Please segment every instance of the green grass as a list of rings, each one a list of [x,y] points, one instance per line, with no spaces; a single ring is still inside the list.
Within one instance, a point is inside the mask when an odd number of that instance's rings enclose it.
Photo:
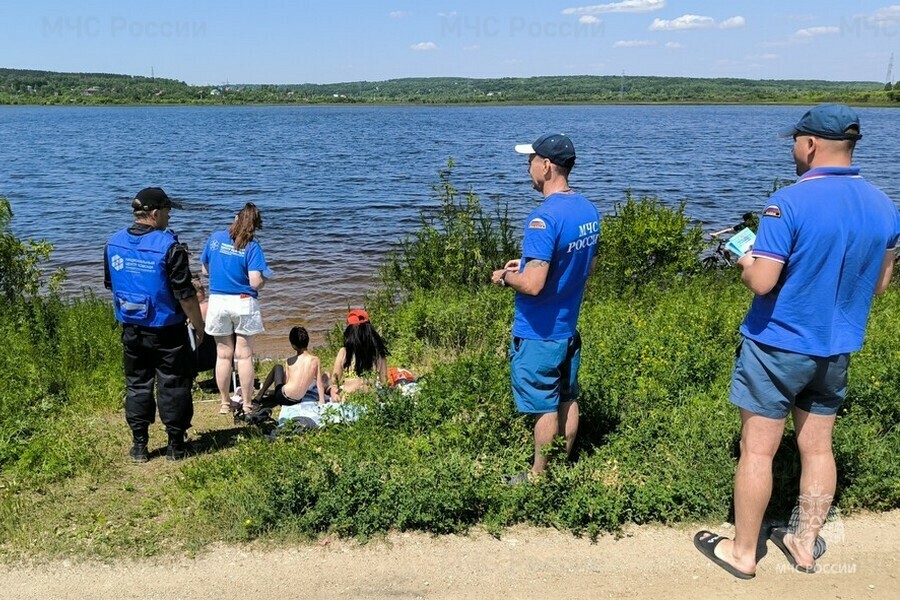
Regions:
[[[5,374],[0,386],[0,559],[17,560],[68,556],[102,558],[200,552],[213,542],[295,542],[333,534],[366,540],[396,529],[458,534],[479,526],[497,534],[518,522],[553,527],[592,537],[634,523],[724,519],[729,513],[740,417],[727,398],[738,327],[752,297],[731,270],[700,270],[678,249],[655,248],[653,261],[634,278],[634,252],[617,241],[620,261],[607,261],[602,272],[630,283],[618,291],[593,281],[586,296],[580,323],[583,340],[581,427],[572,461],[565,460],[559,442],[551,446],[549,473],[533,485],[505,486],[503,477],[527,469],[532,452],[531,422],[512,406],[507,353],[513,294],[474,279],[472,266],[505,243],[503,235],[479,235],[476,245],[468,244],[484,218],[478,205],[465,201],[449,208],[466,211],[472,227],[428,232],[427,242],[410,241],[403,260],[420,265],[454,248],[457,256],[442,285],[391,278],[391,264],[383,271],[385,290],[373,300],[373,314],[391,345],[392,361],[427,374],[416,397],[393,393],[357,397],[366,410],[359,421],[272,442],[218,414],[216,396],[198,393],[192,435],[201,453],[182,463],[168,463],[160,453],[166,439],[159,423],[151,431],[152,462],[134,466],[125,458],[130,441],[122,410],[123,384],[119,335],[108,303],[90,298],[67,303],[51,295],[0,303],[0,366]],[[835,448],[840,476],[837,502],[843,511],[900,508],[900,350],[900,290],[896,286],[875,300],[865,348],[852,360],[849,393],[836,427]],[[633,200],[620,214],[642,213],[637,223],[622,218],[603,223],[610,240],[626,240],[635,234],[615,227],[667,232],[683,244],[696,243],[690,229],[678,238],[679,216],[657,203]],[[776,462],[772,513],[784,514],[796,496],[798,465],[796,446],[790,426]]]

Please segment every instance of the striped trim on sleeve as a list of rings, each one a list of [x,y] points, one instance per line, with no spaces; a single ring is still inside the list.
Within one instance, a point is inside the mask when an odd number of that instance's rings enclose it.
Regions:
[[[751,255],[755,258],[763,258],[767,259],[784,264],[786,260],[785,257],[776,254],[763,251],[759,250],[752,250]]]

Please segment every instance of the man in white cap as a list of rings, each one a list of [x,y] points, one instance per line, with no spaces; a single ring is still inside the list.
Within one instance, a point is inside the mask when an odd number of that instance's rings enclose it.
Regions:
[[[900,223],[896,206],[886,195],[863,179],[851,164],[855,143],[861,138],[858,114],[845,105],[820,105],[807,112],[798,123],[782,133],[795,139],[792,152],[799,181],[774,193],[761,215],[758,236],[751,252],[741,256],[742,280],[756,295],[740,330],[743,337],[733,373],[730,399],[740,410],[742,422],[741,451],[734,484],[735,532],[734,541],[705,530],[697,533],[693,543],[707,558],[737,578],[748,579],[755,576],[757,543],[773,485],[772,462],[781,442],[787,414],[792,413],[801,460],[799,524],[795,530],[776,528],[768,534],[796,570],[811,573],[816,571],[814,545],[831,504],[836,485],[836,467],[832,449],[832,433],[836,415],[845,397],[850,354],[861,348],[873,295],[885,292],[891,277]]]
[[[521,259],[512,260],[492,274],[492,283],[515,290],[515,313],[510,351],[512,388],[518,411],[536,416],[534,435],[534,458],[531,471],[511,478],[511,483],[518,483],[543,472],[548,464],[542,451],[558,434],[565,437],[567,453],[571,452],[577,433],[579,416],[577,379],[580,360],[581,341],[576,328],[586,282],[596,263],[595,253],[600,231],[598,210],[589,200],[569,187],[568,178],[575,161],[574,145],[566,134],[549,134],[540,137],[534,143],[515,146],[516,152],[529,155],[529,173],[534,189],[542,195],[544,201],[526,218]]]

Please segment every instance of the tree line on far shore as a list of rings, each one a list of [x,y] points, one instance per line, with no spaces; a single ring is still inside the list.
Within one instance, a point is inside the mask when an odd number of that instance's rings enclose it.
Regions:
[[[890,83],[866,82],[837,82],[817,80],[754,80],[731,78],[702,79],[698,78],[639,76],[556,76],[521,78],[477,79],[444,77],[399,79],[322,84],[230,84],[196,86],[172,79],[101,73],[63,73],[32,70],[0,69],[0,105],[36,105],[195,104],[204,105],[275,104],[483,104],[540,103],[813,103],[834,101],[855,104],[883,104],[900,103],[900,88]]]

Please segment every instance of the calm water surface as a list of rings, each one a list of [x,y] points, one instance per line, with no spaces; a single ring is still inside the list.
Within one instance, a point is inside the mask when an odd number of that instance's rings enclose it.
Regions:
[[[347,305],[359,305],[385,252],[417,226],[419,211],[435,204],[429,188],[450,156],[455,159],[454,179],[459,189],[472,189],[489,205],[508,202],[511,214],[523,218],[538,199],[527,178],[527,161],[511,149],[548,131],[565,131],[573,137],[579,158],[570,183],[608,213],[629,188],[637,195],[650,194],[673,206],[687,200],[687,213],[710,229],[734,223],[744,211],[760,209],[775,178],[794,178],[790,141],[779,140],[774,133],[801,117],[802,107],[677,106],[449,107],[0,107],[0,196],[8,197],[14,210],[13,229],[19,236],[46,239],[54,244],[54,262],[69,269],[69,290],[102,290],[102,247],[109,235],[130,222],[130,200],[140,188],[156,184],[185,203],[185,210],[173,211],[171,226],[194,251],[194,269],[210,232],[227,227],[236,211],[250,200],[263,210],[264,228],[258,237],[276,274],[261,295],[268,331],[261,342],[276,353],[288,350],[284,338],[291,324],[304,324],[318,337],[340,319]],[[900,201],[899,150],[892,132],[900,131],[900,110],[861,109],[864,136],[855,159],[867,177]]]

